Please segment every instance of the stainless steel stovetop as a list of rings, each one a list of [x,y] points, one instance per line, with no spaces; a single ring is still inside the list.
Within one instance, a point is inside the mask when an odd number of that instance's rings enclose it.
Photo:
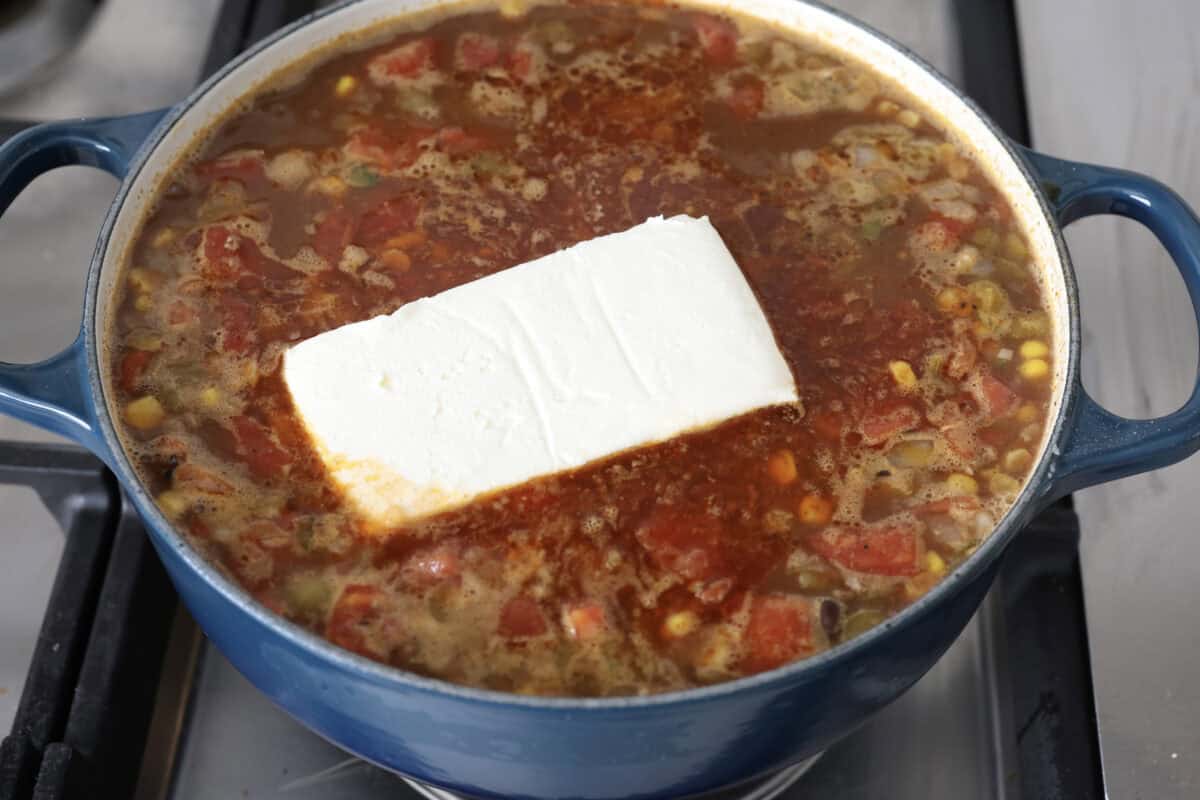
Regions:
[[[759,798],[1041,798],[1040,786],[1099,787],[1101,779],[1094,719],[1070,511],[1061,509],[1038,530],[1024,535],[1025,545],[1041,549],[1025,573],[1010,569],[961,638],[931,672],[899,701],[817,760],[740,795]],[[139,798],[392,798],[443,797],[353,758],[300,726],[253,689],[199,633],[184,611],[176,612],[158,686],[144,688],[154,695],[147,744],[138,761],[134,795]],[[131,112],[168,104],[185,95],[200,77],[206,58],[258,33],[287,2],[106,0],[78,47],[34,86],[0,99],[0,118],[43,119]],[[0,225],[0,255],[5,269],[0,304],[5,360],[32,360],[53,354],[71,339],[78,322],[86,265],[116,182],[107,176],[72,168],[39,179],[6,213]],[[6,552],[0,563],[0,734],[13,726],[64,543],[56,522],[29,489],[0,485],[0,532]],[[925,56],[954,78],[963,74],[950,29],[942,36],[924,34]],[[0,440],[38,441],[47,436],[7,419],[0,419]],[[880,4],[863,1],[839,4],[865,17]],[[929,0],[940,16],[951,18],[951,0]]]

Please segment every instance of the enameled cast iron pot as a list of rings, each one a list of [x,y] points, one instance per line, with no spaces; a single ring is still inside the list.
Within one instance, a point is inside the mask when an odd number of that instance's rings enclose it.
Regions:
[[[138,508],[176,588],[206,634],[248,679],[304,724],[356,755],[419,780],[478,796],[514,798],[618,798],[679,797],[737,783],[800,761],[846,734],[917,681],[956,638],[986,593],[1009,541],[1042,505],[1074,489],[1175,462],[1200,448],[1200,389],[1177,412],[1154,420],[1134,421],[1115,416],[1094,403],[1079,383],[1079,316],[1075,282],[1060,228],[1080,217],[1108,212],[1132,218],[1153,230],[1181,270],[1193,302],[1200,305],[1200,220],[1167,187],[1137,174],[1073,163],[1030,152],[1007,141],[981,113],[932,69],[874,31],[822,7],[791,0],[731,0],[726,7],[803,31],[870,64],[935,112],[969,144],[1021,219],[1052,310],[1057,370],[1050,421],[1034,472],[1018,501],[978,551],[919,602],[872,631],[821,655],[764,674],[699,690],[628,699],[536,699],[459,687],[392,669],[341,650],[266,610],[189,548],[143,489],[113,429],[105,339],[116,274],[157,182],[198,132],[274,71],[346,32],[436,4],[436,0],[359,0],[306,18],[251,49],[173,108],[128,117],[47,124],[18,135],[0,149],[0,212],[38,174],[58,166],[87,163],[124,180],[100,233],[89,272],[81,333],[68,350],[32,365],[0,364],[0,410],[75,440],[106,460]]]

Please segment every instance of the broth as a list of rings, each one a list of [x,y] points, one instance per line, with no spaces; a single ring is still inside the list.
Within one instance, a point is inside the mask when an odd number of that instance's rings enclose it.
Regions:
[[[330,54],[299,81],[261,91],[170,175],[129,254],[114,316],[112,373],[124,441],[161,508],[201,550],[264,604],[350,650],[408,670],[464,684],[531,694],[606,696],[678,690],[772,669],[855,637],[915,601],[975,550],[1013,501],[1033,465],[1047,415],[1053,372],[1050,321],[1023,236],[1002,196],[966,154],[895,86],[795,35],[754,21],[657,4],[574,2],[448,17],[359,51]],[[654,216],[709,215],[755,292],[796,379],[801,399],[506,491],[381,535],[369,535],[332,485],[294,413],[278,369],[283,351],[295,342]]]

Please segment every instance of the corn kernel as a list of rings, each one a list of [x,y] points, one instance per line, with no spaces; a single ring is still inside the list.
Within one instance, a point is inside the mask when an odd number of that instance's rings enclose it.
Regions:
[[[884,100],[879,102],[876,108],[877,112],[883,115],[890,115],[894,114],[899,110],[899,106],[895,102],[888,100]]]
[[[995,248],[999,240],[999,235],[993,228],[979,228],[971,235],[971,241],[978,246],[986,250],[991,250]]]
[[[1038,418],[1039,412],[1037,406],[1031,403],[1026,403],[1020,407],[1016,413],[1016,417],[1017,421],[1023,424],[1028,424],[1033,422]]]
[[[528,9],[525,0],[501,0],[498,7],[501,16],[507,19],[515,19],[524,15]]]
[[[807,494],[800,502],[798,510],[800,520],[806,525],[822,525],[827,523],[831,520],[833,511],[833,504],[829,499],[817,494]]]
[[[955,271],[959,273],[967,273],[972,271],[978,263],[980,258],[980,252],[978,248],[973,245],[965,245],[958,253],[955,257],[953,264]]]
[[[786,485],[794,481],[797,477],[798,473],[794,457],[791,451],[784,449],[772,454],[767,461],[767,471],[773,481],[781,485]]]
[[[904,582],[904,588],[906,596],[909,600],[915,600],[921,597],[930,591],[936,584],[938,577],[929,572],[923,572]]]
[[[334,92],[337,97],[345,98],[354,92],[358,85],[357,79],[350,75],[343,75],[337,81],[334,88]]]
[[[1022,261],[1028,257],[1028,250],[1022,238],[1014,232],[1010,232],[1005,238],[1004,243],[1004,252],[1010,258],[1017,261]]]
[[[161,510],[168,516],[175,517],[179,516],[186,512],[189,506],[189,503],[186,496],[183,492],[176,490],[167,490],[158,495],[156,501]]]
[[[1010,473],[1020,473],[1025,471],[1032,463],[1032,455],[1029,450],[1022,448],[1017,448],[1006,453],[1003,460],[1004,469]]]
[[[215,387],[210,386],[201,391],[199,398],[200,402],[205,408],[212,409],[216,407],[220,401],[220,391]]]
[[[1049,374],[1049,364],[1043,359],[1039,358],[1035,358],[1023,362],[1018,368],[1019,375],[1027,380],[1041,380],[1046,378]]]
[[[934,441],[927,440],[909,440],[898,443],[888,454],[887,458],[893,466],[903,469],[918,469],[928,466],[934,455]]]
[[[918,379],[910,364],[905,361],[898,360],[889,362],[888,368],[895,382],[900,389],[905,392],[913,391],[918,386]]]
[[[136,329],[128,334],[126,338],[126,343],[134,349],[153,352],[157,352],[162,348],[163,340],[161,336],[145,329]]]
[[[1014,494],[1020,489],[1021,483],[1016,479],[1001,472],[994,472],[988,477],[989,489],[993,495],[1005,495]]]
[[[946,569],[946,564],[943,558],[936,552],[931,550],[926,552],[925,559],[927,571],[939,576],[945,573]]]
[[[161,248],[171,243],[176,237],[176,233],[174,229],[170,227],[164,227],[158,231],[152,240],[152,246],[156,248]]]
[[[308,186],[306,190],[334,197],[339,197],[347,192],[347,184],[340,177],[329,175],[315,179]]]
[[[1027,340],[1020,345],[1019,352],[1022,359],[1044,359],[1049,353],[1049,348],[1045,343],[1039,340]]]
[[[941,290],[936,297],[936,302],[940,310],[945,313],[960,317],[966,317],[972,313],[973,308],[971,295],[964,289],[958,286],[950,286]]]
[[[700,619],[694,612],[688,611],[672,613],[666,619],[663,626],[666,634],[674,638],[681,638],[695,631],[700,626]]]
[[[915,112],[910,109],[904,109],[898,113],[896,118],[898,122],[906,127],[915,128],[920,124],[921,120],[920,116]]]
[[[427,236],[425,232],[421,230],[414,230],[398,234],[388,239],[385,244],[389,247],[406,250],[421,245],[427,240]]]
[[[411,267],[412,259],[404,250],[393,248],[382,251],[379,257],[379,261],[390,270],[401,272],[407,271]]]
[[[951,492],[957,495],[975,495],[978,491],[978,482],[972,477],[963,473],[952,473],[946,480],[946,485]]]
[[[705,679],[714,680],[724,677],[728,677],[730,668],[736,655],[733,644],[727,636],[718,634],[709,638],[696,660],[697,675]]]
[[[153,308],[153,299],[147,294],[138,294],[134,301],[134,307],[137,312],[147,312]]]
[[[141,430],[147,430],[152,429],[160,425],[165,417],[165,411],[158,399],[150,394],[129,402],[125,409],[125,418],[130,425]]]
[[[1050,331],[1049,318],[1045,312],[1036,311],[1020,315],[1013,320],[1012,335],[1022,337],[1044,336]]]
[[[968,285],[967,289],[982,312],[995,313],[1007,311],[1009,306],[1008,294],[995,282],[988,280],[977,280]]]
[[[140,293],[150,293],[155,289],[159,282],[159,277],[154,273],[149,270],[141,268],[131,268],[128,273],[128,281],[132,289]]]

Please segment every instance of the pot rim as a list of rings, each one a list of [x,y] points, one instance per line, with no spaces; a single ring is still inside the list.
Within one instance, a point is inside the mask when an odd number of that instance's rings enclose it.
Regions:
[[[976,551],[918,600],[865,633],[821,653],[768,671],[701,687],[653,694],[606,698],[528,696],[461,685],[427,677],[357,655],[269,610],[197,551],[157,507],[134,470],[114,427],[102,378],[100,339],[106,327],[97,328],[102,269],[114,227],[151,156],[171,129],[192,110],[198,100],[239,67],[307,25],[347,9],[362,0],[345,0],[311,13],[265,37],[218,70],[181,101],[171,107],[142,143],[107,213],[95,246],[87,280],[82,329],[87,366],[87,383],[94,406],[95,421],[110,457],[106,460],[144,520],[151,535],[176,552],[189,569],[242,612],[318,657],[367,681],[441,695],[449,700],[550,712],[583,710],[593,714],[651,710],[705,702],[731,695],[774,689],[783,684],[802,682],[807,674],[851,664],[860,654],[928,614],[990,567],[1050,491],[1051,470],[1078,395],[1080,320],[1076,279],[1061,229],[1032,172],[1014,144],[977,105],[942,74],[908,48],[856,18],[817,0],[790,0],[834,16],[887,46],[949,91],[997,141],[1023,180],[1018,190],[1030,192],[1049,227],[1063,281],[1063,297],[1068,320],[1067,362],[1061,381],[1061,399],[1037,464],[1016,499]],[[739,0],[681,0],[681,5],[738,11]],[[288,63],[298,62],[306,54],[299,54]],[[141,208],[130,208],[128,213],[142,213]]]

